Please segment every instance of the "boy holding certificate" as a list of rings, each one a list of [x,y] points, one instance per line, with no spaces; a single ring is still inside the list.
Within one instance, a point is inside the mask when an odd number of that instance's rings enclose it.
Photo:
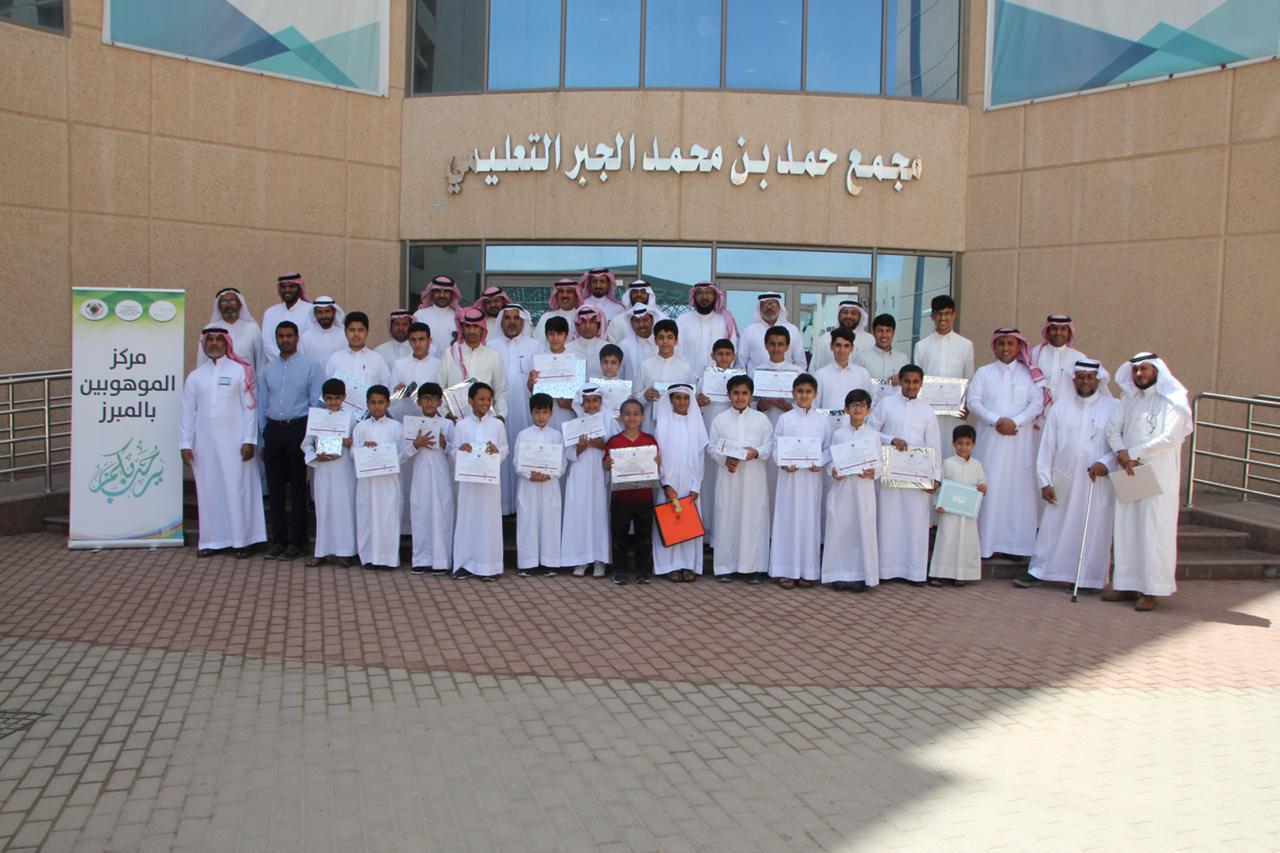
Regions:
[[[475,574],[485,581],[494,581],[503,571],[503,536],[501,520],[501,495],[500,478],[492,482],[457,482],[457,510],[453,541],[453,579],[463,579]],[[493,389],[486,383],[476,382],[468,389],[469,414],[455,425],[453,454],[456,469],[462,466],[461,454],[482,454],[497,457],[498,464],[509,452],[505,427],[492,411]]]
[[[774,458],[779,472],[772,524],[773,537],[769,572],[783,588],[810,587],[820,578],[820,559],[823,482],[823,466],[827,459],[827,447],[830,434],[830,417],[816,409],[817,383],[813,376],[802,372],[793,382],[794,407],[779,416],[774,433]]]
[[[650,429],[653,425],[652,405],[662,396],[655,384],[662,383],[667,386],[674,382],[694,382],[696,378],[689,364],[676,354],[678,339],[678,327],[674,320],[664,319],[654,325],[654,337],[658,350],[657,354],[646,359],[639,367],[636,378],[633,383],[633,394],[644,403],[646,416],[644,423]]]
[[[533,394],[529,402],[532,424],[518,434],[513,451],[513,469],[518,479],[516,497],[517,535],[517,569],[520,577],[529,577],[534,569],[541,568],[545,575],[553,575],[562,564],[560,539],[562,504],[560,483],[561,461],[564,450],[560,429],[549,426],[553,410],[553,400],[547,393]]]
[[[784,326],[779,325],[768,328],[765,334],[764,345],[769,359],[753,367],[752,376],[757,395],[762,395],[760,371],[767,371],[798,374],[804,371],[788,359],[791,338],[790,331]],[[766,414],[771,425],[775,429],[781,415],[792,408],[791,399],[778,396],[769,396],[773,391],[763,396],[757,396],[756,405],[758,411]],[[778,478],[778,468],[772,465],[767,468],[768,492],[771,507],[774,502]]]
[[[352,439],[350,435],[335,442],[309,434],[304,437],[302,445],[305,463],[313,469],[313,497],[316,515],[316,536],[314,556],[305,564],[311,568],[324,564],[327,556],[333,555],[337,564],[346,569],[356,553],[356,479],[351,454]],[[321,391],[325,408],[333,414],[341,411],[345,398],[345,385],[341,379],[331,378],[323,383]]]
[[[545,319],[545,336],[548,352],[553,355],[562,355],[568,353],[567,344],[569,333],[568,321],[564,317],[555,316]],[[556,398],[549,426],[558,429],[565,422],[572,419],[571,398]],[[532,392],[539,377],[539,372],[533,368],[528,374],[527,387]]]
[[[934,510],[939,514],[934,548],[929,567],[929,586],[940,587],[944,579],[950,579],[958,588],[981,578],[981,560],[977,519],[945,511],[941,505]],[[942,462],[942,478],[973,486],[982,494],[987,490],[985,473],[982,464],[972,456],[977,433],[973,426],[962,424],[952,430],[954,454]]]
[[[426,382],[419,386],[416,397],[422,416],[418,418],[406,417],[404,421],[405,440],[401,455],[402,461],[412,473],[409,479],[412,544],[411,572],[420,575],[429,571],[442,575],[450,570],[454,519],[454,499],[448,450],[452,442],[454,423],[438,414],[444,393],[438,383]]]
[[[563,567],[574,566],[574,577],[583,577],[590,566],[594,578],[603,578],[610,558],[608,507],[609,501],[608,488],[602,463],[607,440],[619,430],[617,421],[602,414],[603,397],[599,389],[592,384],[583,387],[574,400],[574,410],[578,417],[601,416],[604,422],[605,434],[594,439],[581,434],[575,443],[564,445],[564,456],[569,467],[565,480],[565,518],[569,520],[559,535]]]
[[[397,464],[393,471],[372,476],[362,476],[358,465],[356,489],[356,525],[359,557],[365,567],[389,570],[399,567],[400,526],[402,499],[399,468]],[[389,417],[390,393],[385,385],[375,384],[366,391],[367,418],[356,425],[353,431],[353,444],[358,448],[390,450],[398,464],[403,434],[401,423]]]
[[[879,584],[875,477],[882,467],[880,433],[866,423],[872,404],[871,396],[866,389],[856,388],[846,393],[844,409],[849,421],[837,429],[831,439],[831,462],[829,470],[832,480],[825,499],[826,535],[821,567],[821,581],[836,590],[862,591]]]
[[[707,379],[717,379],[716,371],[726,371],[732,368],[737,355],[733,342],[725,337],[714,342],[711,353],[715,371],[709,365],[698,379],[698,389],[697,402],[702,414],[707,432],[710,433],[712,423],[717,416],[731,407],[727,397],[727,385],[714,396],[708,396]],[[703,491],[699,500],[707,542],[714,544],[716,471],[712,471],[704,478]],[[718,378],[725,382],[722,373]],[[710,378],[707,371],[712,371]]]
[[[713,565],[718,581],[730,582],[735,574],[744,574],[750,584],[761,584],[768,573],[771,505],[763,498],[767,491],[767,463],[772,447],[772,426],[764,414],[750,407],[754,386],[748,375],[730,377],[727,384],[730,408],[716,416],[709,431],[708,452],[716,467],[708,478],[716,481]]]
[[[609,513],[612,548],[613,583],[622,585],[629,581],[626,566],[628,543],[635,562],[634,580],[639,584],[649,584],[652,571],[653,488],[647,485],[635,488],[621,488],[612,490]],[[611,451],[651,446],[657,449],[657,442],[653,436],[640,430],[645,411],[638,400],[630,399],[622,404],[620,418],[623,429],[606,442],[603,463],[604,470],[611,471],[613,466]],[[633,528],[634,536],[627,535]]]

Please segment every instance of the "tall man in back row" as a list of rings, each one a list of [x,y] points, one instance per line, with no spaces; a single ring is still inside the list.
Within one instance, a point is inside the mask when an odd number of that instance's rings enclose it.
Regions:
[[[956,304],[950,296],[940,295],[931,299],[931,317],[935,327],[934,333],[920,340],[916,345],[914,353],[914,362],[924,370],[926,378],[932,376],[972,379],[975,373],[973,343],[953,330],[956,318]],[[939,415],[939,427],[943,437],[943,455],[947,457],[953,455],[950,437],[955,427],[965,419]]]
[[[268,307],[263,314],[261,330],[262,338],[262,352],[265,360],[270,360],[279,356],[275,341],[275,328],[281,321],[288,320],[294,322],[299,329],[300,337],[308,332],[313,325],[312,304],[306,299],[305,282],[301,274],[297,272],[287,272],[277,277],[277,291],[281,301]]]

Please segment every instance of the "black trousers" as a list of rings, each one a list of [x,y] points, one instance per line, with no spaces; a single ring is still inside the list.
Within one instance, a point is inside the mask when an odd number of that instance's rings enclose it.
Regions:
[[[290,422],[267,421],[264,431],[264,459],[269,492],[270,524],[270,535],[272,543],[284,546],[307,547],[307,517],[308,501],[306,467],[301,446],[306,430],[306,417]]]
[[[629,538],[635,555],[635,573],[640,574],[652,574],[653,565],[651,545],[651,532],[653,520],[653,508],[652,504],[613,502],[610,508],[610,526],[612,545],[612,565],[615,573],[627,571],[626,556]],[[635,536],[628,536],[628,530],[634,521]]]

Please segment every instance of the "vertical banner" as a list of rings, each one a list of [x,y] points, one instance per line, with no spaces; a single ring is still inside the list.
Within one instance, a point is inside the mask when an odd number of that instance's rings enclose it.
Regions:
[[[72,392],[69,548],[182,546],[183,542],[183,470],[178,444],[182,397],[184,290],[72,288]]]

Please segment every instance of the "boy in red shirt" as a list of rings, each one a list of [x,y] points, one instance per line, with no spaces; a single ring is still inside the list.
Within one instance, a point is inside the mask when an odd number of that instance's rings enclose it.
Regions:
[[[634,536],[632,543],[635,565],[634,581],[639,584],[650,584],[653,565],[651,534],[653,522],[653,487],[642,486],[635,488],[622,488],[611,492],[610,520],[613,578],[615,584],[622,585],[628,582],[625,559],[628,530],[634,523]],[[644,415],[643,406],[635,399],[628,399],[621,405],[619,417],[624,430],[606,441],[603,464],[607,471],[613,468],[610,450],[648,446],[658,447],[655,437],[640,430]]]

